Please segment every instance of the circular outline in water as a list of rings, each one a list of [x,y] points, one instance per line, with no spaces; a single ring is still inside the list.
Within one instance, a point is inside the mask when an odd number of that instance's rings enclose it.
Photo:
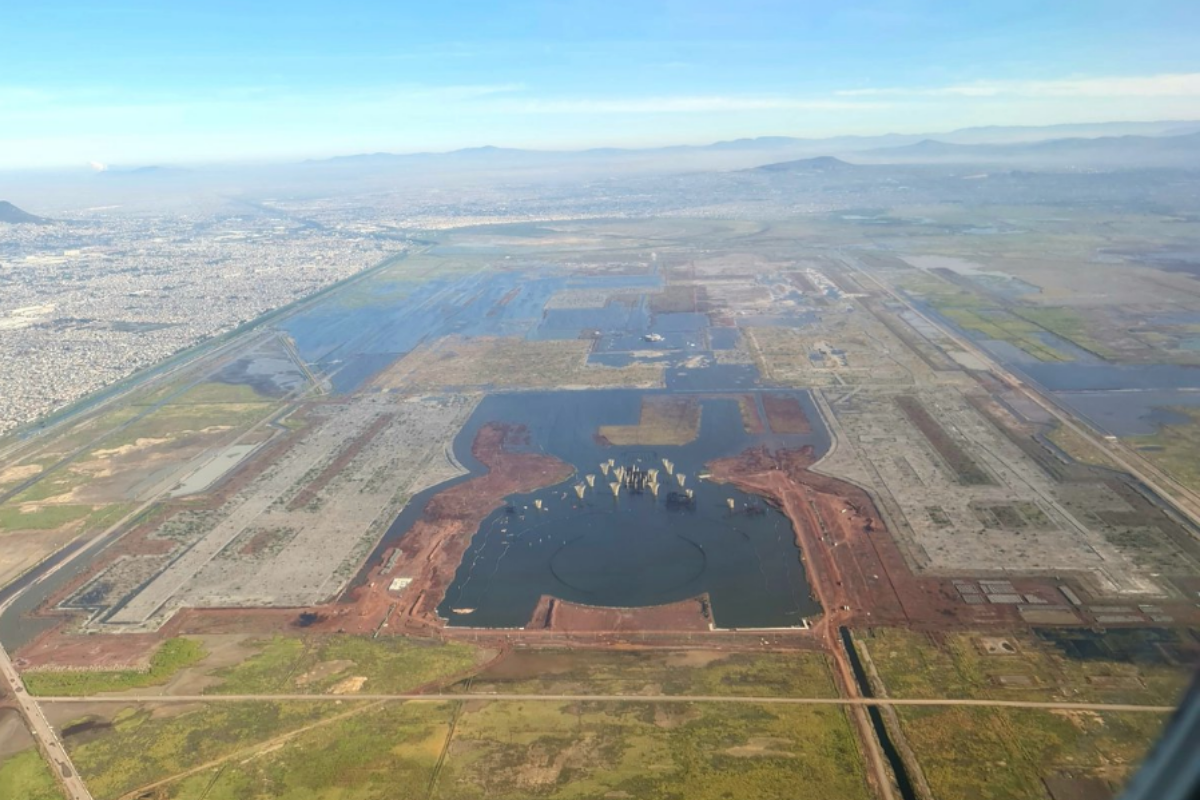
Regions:
[[[680,534],[674,534],[672,538],[676,539],[690,546],[700,557],[698,568],[688,574],[685,578],[668,584],[657,582],[653,586],[658,593],[671,593],[691,583],[704,574],[707,568],[707,554],[700,544]],[[607,587],[588,588],[565,578],[561,572],[557,562],[564,551],[596,534],[583,534],[564,543],[552,554],[548,562],[548,567],[552,575],[563,585],[575,591],[591,596],[602,591]],[[624,554],[611,553],[616,556]],[[593,568],[596,562],[592,562]]]

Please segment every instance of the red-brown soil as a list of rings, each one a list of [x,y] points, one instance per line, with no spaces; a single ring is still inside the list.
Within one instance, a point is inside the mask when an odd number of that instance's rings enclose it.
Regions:
[[[43,636],[21,649],[18,664],[22,669],[52,665],[58,667],[104,670],[115,669],[144,668],[149,665],[150,658],[164,639],[160,633],[82,636],[74,635]]]
[[[375,631],[386,620],[390,632],[433,633],[442,627],[436,611],[474,534],[486,516],[499,507],[504,497],[559,483],[572,475],[572,468],[557,458],[541,454],[514,452],[508,448],[521,443],[528,434],[523,427],[491,422],[479,431],[471,449],[474,456],[489,469],[487,473],[439,492],[427,503],[422,516],[397,544],[400,553],[389,570],[382,568],[393,561],[391,551],[369,575],[367,582],[350,593],[350,603],[331,607],[327,618],[315,624],[312,629],[338,628],[351,632]],[[397,575],[414,579],[400,597],[388,591],[392,580]]]
[[[797,397],[792,395],[774,394],[763,394],[762,401],[768,424],[772,432],[778,434],[807,434],[811,432],[811,424]]]
[[[848,623],[918,626],[976,625],[1015,620],[1015,609],[967,606],[958,596],[950,580],[914,576],[881,519],[870,496],[858,486],[808,470],[814,459],[811,447],[773,452],[761,447],[710,464],[714,478],[767,497],[789,517],[805,561],[809,583],[825,612],[815,627],[829,630]]]
[[[698,597],[665,605],[635,608],[598,607],[561,600],[548,595],[542,595],[526,629],[550,631],[560,633],[581,633],[639,631],[698,632],[710,630],[711,620],[710,605],[707,597]]]

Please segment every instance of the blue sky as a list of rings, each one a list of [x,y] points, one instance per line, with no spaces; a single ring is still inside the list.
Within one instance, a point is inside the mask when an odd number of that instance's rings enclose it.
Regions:
[[[839,2],[771,1],[444,2],[287,2],[37,0],[11,4],[0,13],[0,168],[105,164],[192,163],[226,160],[278,160],[368,151],[444,150],[485,144],[563,149],[589,146],[699,143],[742,136],[939,131],[973,125],[1200,118],[1200,2],[1069,0]]]

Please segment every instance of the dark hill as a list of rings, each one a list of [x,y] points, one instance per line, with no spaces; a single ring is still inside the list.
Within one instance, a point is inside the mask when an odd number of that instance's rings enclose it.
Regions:
[[[855,165],[843,161],[834,157],[824,156],[820,157],[773,163],[757,167],[757,171],[772,172],[818,173],[832,173],[847,172],[856,169]]]
[[[0,201],[0,222],[12,224],[30,224],[43,225],[50,224],[50,221],[33,215],[26,212],[7,201]]]

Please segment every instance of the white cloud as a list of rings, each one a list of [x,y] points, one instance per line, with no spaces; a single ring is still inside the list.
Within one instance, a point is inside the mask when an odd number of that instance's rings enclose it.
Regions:
[[[1069,97],[1092,98],[1117,97],[1200,97],[1200,73],[1176,73],[1147,76],[1125,76],[1028,81],[985,81],[936,87],[899,87],[851,89],[835,92],[836,96],[847,97],[898,96],[1065,98]]]

